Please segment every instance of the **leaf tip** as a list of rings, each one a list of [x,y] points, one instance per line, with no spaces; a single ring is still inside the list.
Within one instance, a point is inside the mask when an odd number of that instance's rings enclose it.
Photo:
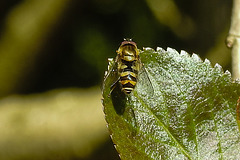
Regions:
[[[222,72],[223,72],[222,66],[220,64],[216,63],[214,67],[217,71]]]
[[[114,59],[112,58],[108,58],[108,66],[107,70],[109,71],[112,66],[114,62]],[[107,73],[106,72],[108,71],[105,71],[105,76]]]
[[[156,49],[157,52],[164,52],[166,50],[162,49],[164,48],[158,47]]]
[[[204,62],[206,64],[210,66],[211,66],[211,62],[207,59],[205,59]]]
[[[114,59],[112,58],[108,58],[108,64],[111,65],[113,63]]]
[[[225,74],[228,75],[230,78],[231,76],[231,72],[227,70],[226,69]]]
[[[234,83],[236,83],[240,84],[240,79],[238,78],[234,80]]]
[[[167,50],[167,52],[175,55],[179,55],[179,54],[175,49],[168,47]]]
[[[193,53],[192,56],[193,60],[195,60],[197,62],[202,62],[202,60],[197,54]]]
[[[143,51],[153,51],[155,50],[149,47],[143,47]]]
[[[189,55],[186,51],[182,50],[180,52],[180,56],[189,56]]]

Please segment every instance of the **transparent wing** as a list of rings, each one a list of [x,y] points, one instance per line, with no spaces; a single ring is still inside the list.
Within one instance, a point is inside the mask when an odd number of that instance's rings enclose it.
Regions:
[[[153,96],[154,92],[154,90],[150,79],[148,75],[148,73],[145,68],[143,64],[141,62],[140,65],[140,69],[138,77],[137,84],[136,89],[137,87],[138,93],[139,93],[143,95],[146,95]]]
[[[113,88],[119,80],[118,70],[117,68],[118,64],[117,60],[118,62],[118,58],[117,56],[115,60],[111,59],[108,59],[109,62],[108,67],[108,71],[105,72],[105,74],[102,87],[102,94],[105,94],[107,91],[107,95],[111,95],[110,94]]]

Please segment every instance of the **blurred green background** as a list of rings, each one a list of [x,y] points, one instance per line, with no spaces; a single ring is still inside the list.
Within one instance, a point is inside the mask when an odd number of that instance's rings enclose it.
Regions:
[[[227,35],[230,24],[232,1],[220,0],[130,0],[37,0],[14,0],[8,1],[0,0],[0,126],[0,159],[33,159],[66,160],[119,159],[108,134],[102,110],[100,86],[103,79],[104,72],[107,68],[107,58],[117,56],[115,52],[124,38],[131,38],[137,43],[139,48],[146,47],[156,48],[161,47],[165,49],[170,46],[178,51],[184,50],[190,53],[197,53],[202,59],[207,58],[214,64],[218,63],[223,66],[224,70],[230,70],[230,51],[225,47],[224,40]]]

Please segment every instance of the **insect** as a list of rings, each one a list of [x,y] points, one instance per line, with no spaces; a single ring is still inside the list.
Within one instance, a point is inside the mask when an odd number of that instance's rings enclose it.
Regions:
[[[142,76],[141,80],[144,84],[147,80],[146,84],[152,88],[152,86],[146,71],[142,63],[141,62],[139,55],[139,51],[137,47],[136,43],[131,40],[132,39],[128,40],[125,39],[121,44],[117,51],[117,55],[111,67],[105,76],[104,80],[104,84],[106,83],[107,79],[110,79],[110,82],[107,82],[111,84],[110,89],[110,94],[117,85],[120,84],[121,91],[125,93],[127,95],[131,93],[135,88],[137,84],[140,79]]]

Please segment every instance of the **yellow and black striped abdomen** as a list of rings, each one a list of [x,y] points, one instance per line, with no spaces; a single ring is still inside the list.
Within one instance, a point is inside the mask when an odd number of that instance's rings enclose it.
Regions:
[[[121,66],[120,67],[120,72],[119,70],[120,76],[120,82],[122,86],[122,90],[127,94],[130,94],[132,92],[136,85],[137,81],[138,69],[137,71],[136,61],[123,61]]]

